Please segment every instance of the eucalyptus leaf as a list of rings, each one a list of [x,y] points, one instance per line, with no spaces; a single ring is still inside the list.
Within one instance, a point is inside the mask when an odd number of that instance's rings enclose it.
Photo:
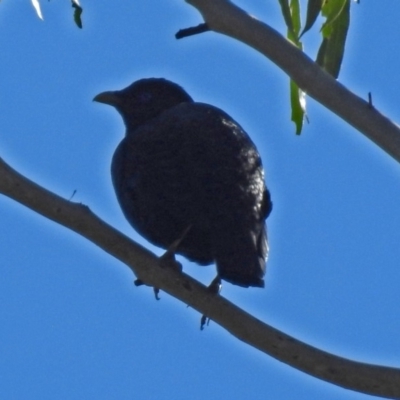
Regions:
[[[82,7],[80,6],[78,1],[76,0],[72,0],[72,6],[74,9],[74,20],[77,26],[81,29],[83,28],[81,16],[83,11]]]
[[[290,80],[290,88],[291,108],[292,112],[291,115],[291,119],[294,123],[296,127],[296,134],[300,136],[302,129],[305,117],[306,101],[305,97],[305,93],[301,90],[293,80]]]
[[[281,8],[282,14],[283,16],[288,30],[294,33],[292,21],[291,10],[290,11],[289,1],[287,0],[279,0],[279,1]]]
[[[43,20],[43,18],[41,10],[40,4],[38,0],[31,0],[31,2],[39,18]]]
[[[344,6],[341,10],[340,14],[335,16],[329,24],[329,36],[323,33],[323,41],[318,52],[317,59],[316,61],[321,67],[335,78],[337,78],[339,74],[345,49],[345,45],[350,21],[350,0],[345,0]]]
[[[325,0],[321,10],[324,17],[326,17],[326,20],[322,27],[322,32],[324,37],[326,38],[330,36],[335,22],[337,18],[339,18],[345,7],[349,4],[350,0]]]
[[[309,0],[308,3],[307,7],[307,11],[306,22],[303,30],[300,36],[300,37],[310,29],[314,24],[317,18],[321,11],[323,3],[323,0]]]

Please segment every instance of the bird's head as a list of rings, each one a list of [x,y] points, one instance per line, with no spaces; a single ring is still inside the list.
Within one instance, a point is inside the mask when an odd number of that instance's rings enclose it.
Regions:
[[[136,81],[124,89],[117,91],[111,91],[103,92],[94,97],[94,101],[114,106],[121,115],[129,131],[135,129],[147,121],[159,115],[164,111],[181,103],[186,102],[193,102],[192,98],[178,85],[165,79],[159,78],[150,78]]]

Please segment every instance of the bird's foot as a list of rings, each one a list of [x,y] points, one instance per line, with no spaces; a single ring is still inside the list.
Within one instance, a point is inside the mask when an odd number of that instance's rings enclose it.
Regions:
[[[218,274],[207,288],[207,290],[214,294],[218,294],[221,292],[222,286],[221,279]]]
[[[189,225],[175,241],[169,246],[167,250],[161,258],[165,258],[170,259],[172,255],[172,259],[175,261],[174,255],[176,253],[179,246],[183,240],[187,235],[187,234],[190,230],[192,226],[193,225]]]
[[[171,244],[167,250],[159,259],[159,263],[162,268],[169,268],[173,269],[178,272],[182,272],[182,266],[175,258],[175,253],[179,245],[186,236],[191,228],[190,224],[184,231],[180,237]],[[154,287],[153,289],[156,300],[160,300],[159,293],[161,289]],[[146,284],[142,280],[138,279],[134,281],[135,286],[140,286]]]
[[[163,268],[170,268],[178,272],[182,272],[182,267],[181,263],[176,260],[175,257],[174,253],[170,253],[168,249],[159,259],[159,265]],[[153,288],[156,299],[159,300],[160,298],[158,295],[161,289],[153,287],[155,288]]]
[[[210,284],[207,289],[210,293],[214,294],[218,294],[221,292],[222,286],[221,280],[219,276],[217,275],[215,279]],[[210,321],[210,317],[209,319],[204,313],[201,318],[201,322],[200,329],[203,330],[206,324],[208,326]]]
[[[191,229],[192,225],[189,225],[183,232],[178,239],[177,239],[170,245],[166,251],[160,258],[160,263],[162,267],[167,267],[172,268],[180,272],[182,271],[182,266],[175,258],[175,254],[179,246],[182,241],[186,236],[190,229]]]
[[[156,300],[160,300],[160,297],[158,295],[160,290],[158,288],[154,287],[153,288],[153,289]],[[135,287],[136,286],[141,286],[146,284],[142,281],[143,280],[138,279],[137,278],[134,282]]]
[[[159,259],[159,263],[162,268],[170,268],[178,272],[182,272],[182,264],[175,259],[175,254],[169,251],[169,248]]]

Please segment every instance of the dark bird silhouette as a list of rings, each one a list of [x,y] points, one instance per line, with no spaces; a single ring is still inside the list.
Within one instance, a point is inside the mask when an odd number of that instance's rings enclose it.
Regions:
[[[169,248],[177,239],[183,238],[175,251],[202,266],[215,262],[219,277],[236,285],[263,287],[266,261],[268,250],[265,221],[272,208],[270,196],[264,182],[264,172],[260,156],[255,146],[242,127],[223,111],[211,105],[195,102],[180,86],[167,80],[153,78],[139,80],[122,90],[102,93],[94,97],[95,101],[114,106],[121,115],[126,126],[126,135],[117,148],[112,161],[112,180],[119,203],[126,218],[139,233],[152,243],[163,248]]]

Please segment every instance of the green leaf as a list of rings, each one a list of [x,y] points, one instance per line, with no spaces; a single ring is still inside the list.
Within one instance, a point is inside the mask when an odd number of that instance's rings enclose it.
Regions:
[[[323,0],[309,0],[308,3],[307,7],[307,11],[306,22],[303,30],[300,36],[300,37],[304,35],[314,24],[317,18],[321,11],[323,3]]]
[[[323,34],[323,41],[318,52],[316,61],[321,67],[335,78],[337,78],[339,74],[344,53],[346,39],[350,21],[350,0],[345,0],[344,7],[341,8],[340,12],[337,16],[335,9],[335,17],[330,19],[329,24],[325,27],[325,31]],[[329,32],[329,36],[325,35]],[[326,29],[327,26],[330,29]]]
[[[294,33],[293,28],[291,12],[288,0],[279,0],[279,1],[284,19],[288,30]]]
[[[342,13],[344,8],[349,4],[350,0],[324,0],[324,3],[322,7],[322,15],[327,18],[322,27],[322,31],[324,38],[328,38],[331,34],[334,28],[334,24],[337,18],[339,18]]]
[[[299,35],[301,28],[301,24],[300,7],[299,0],[292,0],[290,1],[291,21],[292,19],[293,33],[295,34],[296,38],[296,42],[298,42]]]
[[[279,0],[287,27],[287,38],[301,50],[304,48],[299,38],[299,34],[301,30],[301,26],[300,5],[299,0]],[[291,112],[291,120],[295,123],[296,129],[296,134],[299,135],[302,130],[305,113],[305,94],[297,85],[294,81],[290,80],[290,90]]]
[[[292,109],[291,120],[295,123],[296,129],[296,134],[300,136],[302,129],[305,116],[305,111],[306,105],[305,94],[297,85],[293,80],[290,80],[290,86],[291,108]]]
[[[79,4],[78,0],[72,0],[72,6],[74,9],[74,20],[77,26],[81,29],[83,28],[81,17],[83,10],[81,6]]]

